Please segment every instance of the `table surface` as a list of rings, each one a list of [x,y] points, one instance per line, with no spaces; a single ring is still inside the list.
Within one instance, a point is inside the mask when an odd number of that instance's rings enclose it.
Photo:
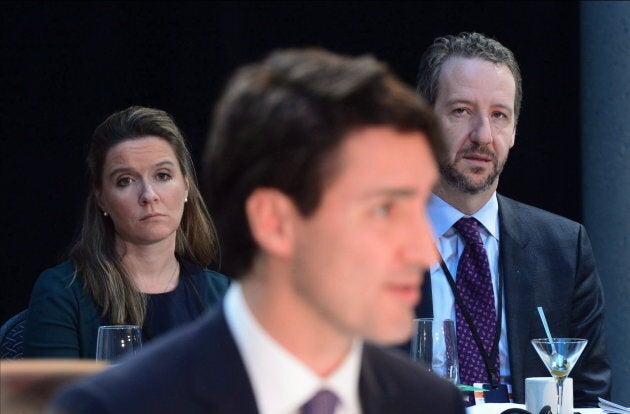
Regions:
[[[466,409],[466,414],[501,414],[505,410],[509,408],[520,408],[525,409],[525,405],[521,404],[505,403],[488,403],[473,406]],[[603,413],[603,410],[599,408],[574,408],[574,413],[587,414],[599,414]]]

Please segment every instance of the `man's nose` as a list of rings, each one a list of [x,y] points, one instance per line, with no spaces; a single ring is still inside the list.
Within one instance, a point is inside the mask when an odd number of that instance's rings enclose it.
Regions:
[[[429,220],[425,213],[420,214],[407,229],[407,241],[405,251],[407,259],[416,263],[426,269],[439,261],[439,256],[433,240],[433,230]]]
[[[470,140],[476,143],[481,146],[486,145],[492,143],[493,140],[491,123],[490,122],[489,117],[483,114],[480,114],[473,119],[474,124],[470,136]]]

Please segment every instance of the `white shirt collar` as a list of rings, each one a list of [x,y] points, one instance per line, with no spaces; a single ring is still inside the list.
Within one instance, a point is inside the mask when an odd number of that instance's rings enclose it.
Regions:
[[[244,298],[240,284],[236,282],[230,286],[224,301],[224,310],[229,328],[234,338],[247,370],[254,392],[260,414],[293,414],[318,391],[324,388],[333,391],[341,401],[335,413],[360,413],[360,406],[358,388],[362,349],[362,341],[358,339],[354,341],[350,351],[346,358],[336,371],[326,378],[321,378],[296,357],[284,348],[262,328],[250,310]]]
[[[431,194],[428,202],[427,209],[428,214],[433,226],[434,232],[434,238],[436,240],[445,235],[460,218],[466,215],[449,204],[435,194]],[[471,216],[475,218],[482,224],[488,233],[499,241],[498,220],[498,202],[495,192],[484,206]]]

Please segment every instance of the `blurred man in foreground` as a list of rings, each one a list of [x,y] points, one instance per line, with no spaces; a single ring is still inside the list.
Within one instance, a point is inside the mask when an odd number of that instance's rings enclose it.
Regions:
[[[314,413],[395,413],[437,410],[443,413],[463,413],[462,396],[455,387],[382,347],[409,339],[423,271],[437,259],[424,206],[438,175],[431,148],[438,142],[436,123],[429,109],[382,64],[370,57],[349,58],[318,50],[292,50],[273,53],[262,62],[241,68],[230,82],[216,110],[205,158],[202,191],[219,230],[222,271],[236,278],[220,307],[132,359],[61,394],[54,405],[58,412]]]

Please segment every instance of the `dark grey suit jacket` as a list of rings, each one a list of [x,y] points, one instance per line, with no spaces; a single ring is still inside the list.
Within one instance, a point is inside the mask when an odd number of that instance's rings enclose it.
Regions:
[[[228,326],[221,306],[217,306],[197,321],[174,331],[162,340],[157,340],[130,360],[64,390],[56,397],[51,408],[53,413],[222,413],[245,414],[258,412],[253,391],[242,360]],[[454,386],[411,363],[403,356],[366,344],[363,353],[359,389],[363,413],[397,413],[428,412],[434,409],[447,414],[464,414],[462,396]]]
[[[530,343],[530,339],[547,337],[535,307],[543,306],[552,336],[588,339],[588,344],[570,376],[574,382],[575,407],[597,406],[597,396],[610,397],[611,375],[604,335],[604,302],[601,284],[597,271],[590,242],[584,227],[578,223],[528,205],[498,195],[500,230],[500,259],[505,285],[505,303],[511,376],[514,402],[524,403],[524,380],[528,377],[550,375]],[[420,318],[433,316],[430,276],[426,275],[424,284],[422,301],[416,312]]]

